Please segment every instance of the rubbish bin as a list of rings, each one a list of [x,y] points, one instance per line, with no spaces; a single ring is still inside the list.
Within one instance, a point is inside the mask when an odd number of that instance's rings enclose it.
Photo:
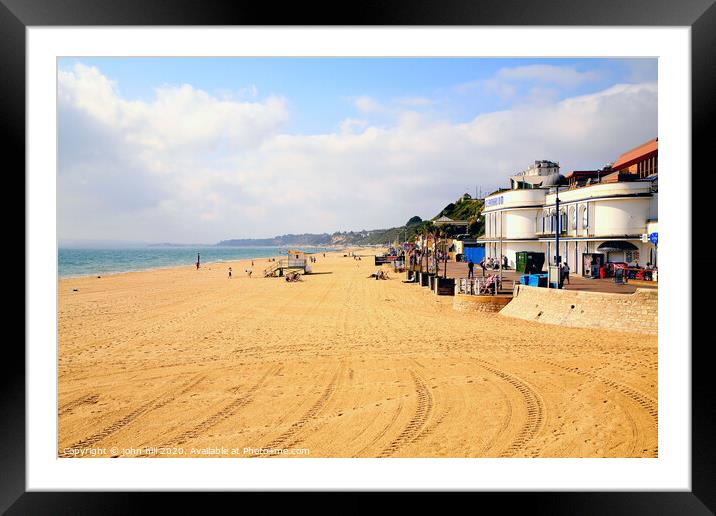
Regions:
[[[625,281],[624,269],[615,269],[614,272],[614,282],[617,284],[621,284],[625,283],[624,279]]]
[[[603,266],[599,268],[599,277],[600,279],[604,279],[606,276],[606,268]]]

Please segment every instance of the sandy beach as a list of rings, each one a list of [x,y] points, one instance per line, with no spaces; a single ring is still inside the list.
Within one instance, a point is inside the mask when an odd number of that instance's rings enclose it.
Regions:
[[[59,280],[58,287],[58,456],[227,457],[649,457],[657,456],[657,336],[552,326],[492,314],[464,313],[452,309],[453,297],[438,297],[392,273],[389,281],[372,280],[374,250],[363,250],[361,262],[338,253],[319,254],[312,274],[295,283],[261,276],[269,261],[257,258],[251,279],[244,271],[251,261],[205,264],[198,272],[192,264],[179,268]]]

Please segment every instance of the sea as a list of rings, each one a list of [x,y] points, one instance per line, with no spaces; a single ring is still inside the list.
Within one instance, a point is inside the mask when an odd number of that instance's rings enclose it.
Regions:
[[[87,248],[59,247],[58,252],[58,274],[60,278],[88,276],[183,266],[194,267],[199,253],[201,264],[241,260],[285,255],[289,248],[281,247],[182,246],[145,246],[147,247]],[[336,248],[294,246],[290,248],[312,253],[335,252]]]

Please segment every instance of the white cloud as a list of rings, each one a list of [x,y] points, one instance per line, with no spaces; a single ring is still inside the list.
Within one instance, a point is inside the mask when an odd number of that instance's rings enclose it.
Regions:
[[[398,103],[402,105],[409,106],[416,106],[414,107],[431,105],[435,102],[433,100],[423,97],[407,97],[398,99]]]
[[[156,96],[154,102],[126,101],[121,98],[115,84],[100,73],[98,69],[77,63],[71,70],[60,70],[58,80],[58,101],[61,108],[66,106],[84,113],[98,123],[121,133],[127,143],[136,144],[145,150],[174,152],[211,150],[218,145],[226,145],[233,148],[258,145],[263,137],[274,132],[287,121],[287,112],[284,99],[271,96],[262,102],[241,102],[219,99],[185,84],[178,87],[165,86],[156,89]]]
[[[368,96],[360,96],[355,99],[354,102],[355,107],[360,111],[364,113],[372,113],[380,111],[382,108],[378,102],[374,99]]]
[[[376,126],[363,119],[345,119],[336,132],[323,134],[287,134],[281,129],[289,116],[286,101],[275,97],[246,103],[222,100],[189,86],[160,88],[152,102],[123,101],[116,85],[93,68],[79,67],[60,73],[60,167],[58,181],[60,238],[90,238],[211,243],[225,238],[273,236],[280,233],[368,229],[402,224],[413,214],[428,218],[476,184],[484,191],[506,185],[506,177],[540,158],[560,161],[564,170],[599,166],[616,158],[620,153],[657,135],[657,83],[617,85],[601,92],[555,102],[547,96],[542,102],[478,116],[466,123],[453,123],[410,111],[397,110],[390,124]],[[369,110],[380,104],[363,96],[361,105]]]
[[[339,126],[341,133],[350,133],[362,130],[368,125],[368,120],[348,118],[341,122]]]
[[[498,79],[510,81],[535,81],[554,84],[567,87],[573,87],[586,82],[590,82],[598,80],[599,76],[595,71],[579,71],[572,67],[566,66],[545,65],[532,65],[510,68],[504,68],[498,71],[497,76]]]
[[[511,99],[517,96],[521,89],[528,85],[531,97],[537,95],[544,96],[542,92],[546,90],[546,85],[555,88],[569,89],[574,88],[582,84],[597,81],[600,77],[594,70],[580,71],[571,66],[562,66],[537,64],[508,68],[503,68],[497,71],[494,76],[487,79],[481,79],[467,82],[457,85],[455,89],[460,93],[465,93],[476,89],[488,94],[495,95],[504,100]]]

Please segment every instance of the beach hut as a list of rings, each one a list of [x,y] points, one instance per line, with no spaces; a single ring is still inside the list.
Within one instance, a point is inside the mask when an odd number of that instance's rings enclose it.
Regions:
[[[305,268],[307,261],[307,256],[305,252],[298,250],[288,250],[288,267],[298,267]]]

